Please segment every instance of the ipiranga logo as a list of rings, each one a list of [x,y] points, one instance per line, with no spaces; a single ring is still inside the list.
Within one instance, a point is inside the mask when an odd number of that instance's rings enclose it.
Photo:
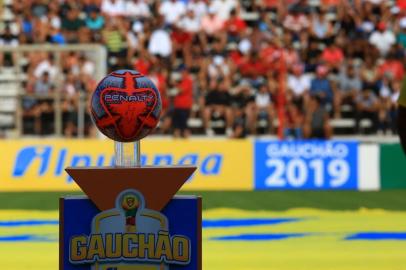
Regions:
[[[112,155],[108,155],[104,153],[90,153],[86,150],[75,147],[60,147],[53,145],[29,145],[18,151],[15,158],[11,176],[14,178],[23,178],[29,175],[34,175],[38,177],[65,177],[64,168],[69,167],[86,166],[84,167],[95,166],[99,167],[106,166],[110,166],[114,164],[114,160]],[[186,152],[176,156],[172,153],[160,152],[155,154],[141,155],[141,165],[148,165],[160,166],[173,165],[193,165],[198,167],[199,174],[206,176],[217,176],[221,174],[225,158],[224,154],[215,152],[207,154],[203,154],[194,152]]]
[[[186,265],[190,263],[191,253],[191,245],[190,241],[187,237],[180,235],[170,235],[168,220],[162,213],[145,208],[145,201],[141,193],[135,190],[130,189],[124,191],[119,194],[116,200],[115,208],[100,213],[93,218],[91,226],[91,235],[76,235],[70,239],[69,248],[69,259],[72,264],[92,263],[92,270],[113,269],[117,267],[142,265],[146,269],[169,269],[169,264],[175,264]]]

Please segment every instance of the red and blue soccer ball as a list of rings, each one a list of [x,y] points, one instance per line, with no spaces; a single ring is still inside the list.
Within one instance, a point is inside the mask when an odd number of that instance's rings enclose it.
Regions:
[[[158,90],[151,80],[137,71],[131,70],[119,70],[111,73],[101,80],[94,92],[91,101],[91,113],[93,121],[101,132],[112,140],[123,142],[131,142],[139,140],[148,135],[158,124],[162,106],[160,94]]]

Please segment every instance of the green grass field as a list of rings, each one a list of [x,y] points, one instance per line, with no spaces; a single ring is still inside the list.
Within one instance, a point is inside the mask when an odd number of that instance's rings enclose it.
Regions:
[[[203,227],[203,268],[211,270],[275,269],[282,270],[304,269],[319,270],[331,269],[348,270],[406,270],[406,190],[393,191],[367,192],[334,191],[323,192],[317,191],[233,192],[194,192],[203,196],[203,218],[208,221],[221,219],[242,221],[252,219],[291,219],[291,221],[272,224],[243,225],[232,227]],[[58,220],[58,198],[69,193],[0,193],[0,265],[6,270],[21,270],[25,269],[42,270],[58,269],[58,224],[50,224],[42,226],[6,226],[11,221],[34,220]],[[367,238],[357,237],[365,234]]]
[[[181,192],[178,194],[194,194],[203,196],[203,209],[206,210],[216,208],[233,208],[247,210],[285,211],[294,208],[309,208],[331,210],[356,210],[362,208],[394,210],[406,210],[406,190],[386,190],[377,192],[339,191],[258,191],[254,192],[240,191],[210,191],[188,192]],[[11,209],[40,210],[58,210],[58,198],[64,195],[71,194],[84,194],[79,192],[10,192],[0,193],[0,210]]]

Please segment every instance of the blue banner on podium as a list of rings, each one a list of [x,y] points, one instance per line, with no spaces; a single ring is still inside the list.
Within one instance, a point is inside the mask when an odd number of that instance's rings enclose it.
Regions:
[[[104,211],[100,211],[91,200],[83,196],[75,196],[60,198],[60,217],[61,221],[60,234],[60,269],[69,270],[179,270],[196,270],[201,269],[201,198],[196,196],[176,196],[160,211],[148,209],[142,194],[138,190],[128,189],[120,193],[116,199],[115,208]]]

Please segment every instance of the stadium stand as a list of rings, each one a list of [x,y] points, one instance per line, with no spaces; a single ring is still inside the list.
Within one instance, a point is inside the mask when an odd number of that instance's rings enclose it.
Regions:
[[[316,137],[327,138],[333,134],[396,133],[396,102],[404,74],[406,38],[406,1],[360,0],[268,0],[246,1],[222,0],[169,0],[165,1],[137,0],[14,1],[4,0],[0,9],[0,44],[3,48],[0,54],[0,127],[9,137],[13,134],[34,135],[95,136],[88,115],[78,104],[81,99],[87,100],[97,82],[96,71],[100,64],[88,50],[68,50],[73,44],[101,44],[106,48],[108,56],[104,64],[109,71],[126,68],[136,69],[152,78],[161,91],[164,107],[158,133],[185,137],[191,134],[224,135],[237,138],[249,135],[277,134],[281,137]],[[36,46],[37,51],[21,51],[14,49],[21,45]],[[41,50],[44,44],[66,50]],[[185,120],[188,128],[180,131],[176,126],[182,127]],[[62,97],[55,101],[55,93],[59,93]]]

